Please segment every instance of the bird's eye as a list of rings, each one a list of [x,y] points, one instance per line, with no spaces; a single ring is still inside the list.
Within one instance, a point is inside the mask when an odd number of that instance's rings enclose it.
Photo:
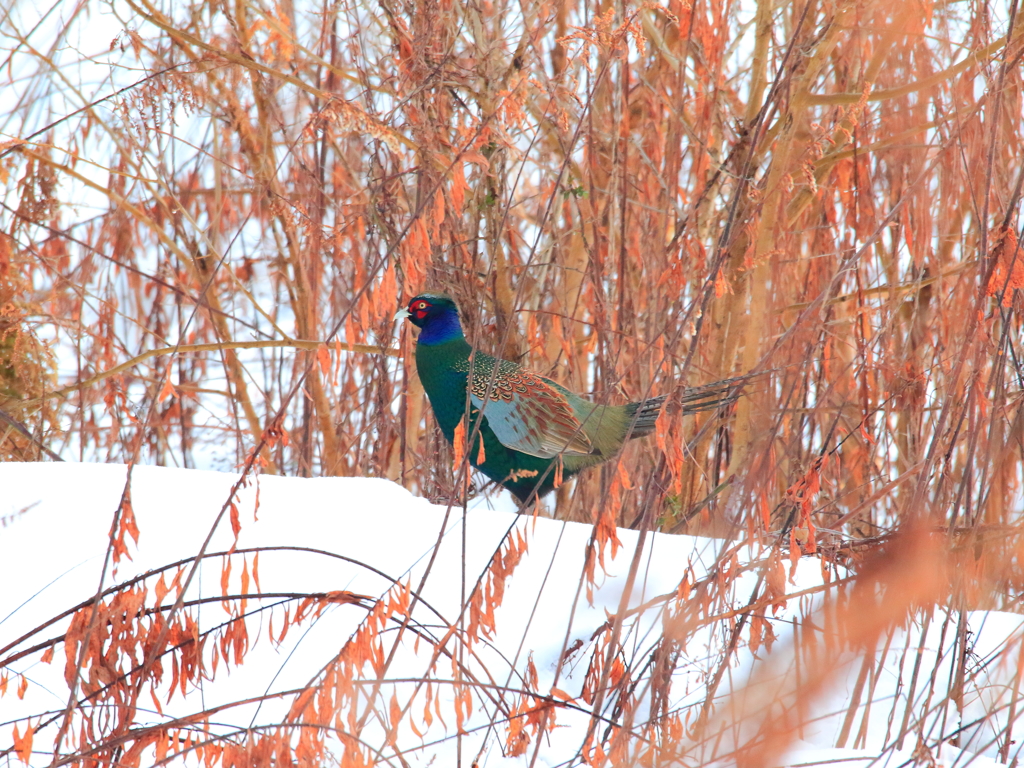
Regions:
[[[430,305],[425,301],[420,300],[415,304],[414,309],[427,309]]]

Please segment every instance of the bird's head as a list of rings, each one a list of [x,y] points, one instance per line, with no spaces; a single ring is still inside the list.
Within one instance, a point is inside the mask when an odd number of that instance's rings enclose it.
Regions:
[[[463,336],[457,306],[450,296],[440,293],[424,293],[413,298],[405,309],[398,310],[396,318],[408,318],[411,322],[422,330],[418,342],[422,344],[438,344]]]

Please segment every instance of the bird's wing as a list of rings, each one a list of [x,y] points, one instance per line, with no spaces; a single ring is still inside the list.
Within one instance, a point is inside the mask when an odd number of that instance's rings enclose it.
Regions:
[[[594,451],[594,447],[566,398],[547,380],[508,361],[494,360],[498,365],[497,375],[493,374],[493,362],[484,360],[478,355],[470,384],[470,398],[474,407],[483,411],[488,423],[498,440],[507,447],[540,458],[552,458],[558,455],[591,455]]]

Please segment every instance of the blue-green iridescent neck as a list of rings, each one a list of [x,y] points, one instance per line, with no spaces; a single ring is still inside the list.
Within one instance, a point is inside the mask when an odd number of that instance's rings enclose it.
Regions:
[[[451,308],[430,318],[429,322],[423,327],[418,337],[418,344],[432,346],[446,343],[458,339],[463,339],[464,336],[456,309]]]

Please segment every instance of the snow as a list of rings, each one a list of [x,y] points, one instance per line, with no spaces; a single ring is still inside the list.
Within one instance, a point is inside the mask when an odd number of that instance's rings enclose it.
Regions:
[[[199,551],[223,553],[235,547],[227,592],[238,595],[259,547],[259,589],[275,607],[249,616],[249,650],[243,664],[218,674],[163,703],[163,712],[139,712],[139,723],[156,723],[224,704],[210,728],[219,733],[281,722],[293,700],[286,697],[237,706],[233,702],[303,687],[323,672],[368,614],[356,605],[331,603],[316,620],[293,626],[280,646],[268,640],[282,631],[287,595],[344,591],[374,599],[385,597],[398,581],[418,590],[423,601],[412,610],[423,642],[401,641],[383,683],[382,701],[422,696],[417,679],[451,680],[451,663],[445,658],[431,671],[431,645],[459,620],[460,608],[510,531],[518,531],[529,548],[508,582],[492,639],[484,637],[463,658],[469,674],[496,687],[477,690],[465,734],[457,738],[453,717],[424,722],[421,702],[411,710],[420,739],[406,719],[397,730],[397,745],[387,745],[379,721],[370,717],[359,737],[387,764],[442,765],[518,766],[531,764],[535,744],[521,757],[503,757],[506,724],[487,699],[502,687],[520,689],[532,659],[542,696],[556,687],[574,700],[555,711],[558,727],[540,739],[535,766],[577,764],[589,721],[588,705],[579,698],[594,647],[591,636],[624,606],[634,609],[621,638],[627,665],[638,670],[654,650],[681,579],[704,577],[723,550],[720,540],[648,534],[633,594],[623,597],[640,534],[620,529],[621,550],[597,569],[593,606],[581,586],[591,526],[480,508],[467,510],[434,505],[387,480],[370,478],[299,479],[261,476],[236,496],[240,532],[235,542],[229,513],[221,514],[238,474],[138,466],[132,470],[131,501],[140,531],[139,544],[115,568],[106,558],[109,533],[129,472],[122,464],[0,464],[0,585],[0,645],[3,659],[63,632],[69,621],[37,631],[42,623],[113,585],[181,560],[188,567]],[[846,747],[837,743],[862,660],[852,650],[835,669],[832,685],[809,704],[796,741],[770,762],[779,765],[903,766],[927,753],[936,765],[993,765],[1011,697],[1022,630],[1021,616],[991,612],[968,613],[976,662],[959,722],[942,696],[950,671],[951,634],[938,610],[929,625],[895,628],[886,648],[879,647],[870,698],[872,711],[859,707]],[[730,750],[758,727],[793,689],[792,617],[813,615],[820,597],[795,598],[774,620],[778,640],[770,651],[741,649],[719,694],[714,723],[726,735],[691,752],[700,764],[731,765]],[[38,726],[68,704],[63,647],[58,644],[54,663],[42,662],[40,649],[6,665],[11,682],[0,703],[0,745],[9,748],[13,724]],[[692,635],[673,673],[672,706],[696,712],[725,643],[722,627],[711,626]],[[923,671],[937,675],[931,691],[919,686],[909,709],[919,718],[925,753],[909,738],[897,745],[892,720],[904,711],[912,669],[902,650],[920,646]],[[203,561],[184,599],[220,598],[224,554]],[[786,588],[792,593],[822,585],[821,568],[807,556]],[[219,599],[195,607],[202,630],[230,619]],[[32,764],[50,764],[55,725],[36,732]],[[742,607],[757,582],[753,569],[735,580],[735,607]],[[443,712],[453,712],[452,686],[435,684]],[[558,671],[563,649],[579,644],[580,650]],[[29,681],[23,699],[15,693],[20,674]],[[743,550],[738,563],[764,555]],[[955,731],[963,750],[947,743]],[[385,650],[398,634],[392,623]]]

